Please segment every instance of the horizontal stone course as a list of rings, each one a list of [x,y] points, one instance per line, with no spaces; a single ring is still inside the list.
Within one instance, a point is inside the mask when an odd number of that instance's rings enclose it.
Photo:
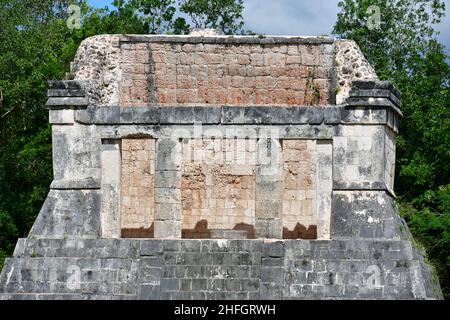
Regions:
[[[334,44],[334,39],[327,37],[305,37],[291,36],[287,37],[283,36],[210,36],[206,37],[190,36],[174,36],[152,35],[125,35],[120,38],[123,47],[123,43],[146,42],[164,42],[185,43],[222,44],[232,43],[239,44]]]
[[[366,105],[366,102],[349,100],[355,106],[325,107],[233,107],[229,106],[217,107],[116,107],[105,107],[89,108],[85,110],[76,110],[75,115],[75,121],[85,124],[149,124],[174,125],[193,124],[214,125],[218,124],[229,125],[253,125],[257,124],[268,125],[297,124],[307,124],[318,125],[322,123],[336,125],[343,123],[387,124],[390,104],[377,105],[369,102],[362,113],[355,111]]]

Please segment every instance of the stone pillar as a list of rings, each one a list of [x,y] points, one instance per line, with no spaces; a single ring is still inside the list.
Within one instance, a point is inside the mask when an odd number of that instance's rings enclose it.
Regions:
[[[50,191],[40,212],[30,232],[30,236],[38,238],[98,238],[100,234],[101,170],[101,142],[98,127],[90,125],[86,125],[75,122],[75,114],[81,110],[86,110],[88,103],[88,98],[85,91],[86,83],[82,81],[67,80],[69,81],[49,81],[49,86],[47,106],[49,110],[49,121],[52,126],[53,180],[50,187]]]
[[[316,171],[317,175],[316,182],[316,206],[317,228],[317,239],[324,240],[330,239],[331,213],[332,191],[333,186],[332,179],[332,150],[333,148],[331,140],[317,140],[316,145],[316,157],[317,161],[316,166]]]
[[[106,238],[120,238],[121,234],[120,219],[120,195],[121,173],[121,161],[120,140],[105,140],[102,144],[102,152],[101,156],[102,166],[102,182],[101,189],[102,193],[101,214],[101,237]]]
[[[258,140],[256,149],[257,153],[256,174],[256,221],[255,226],[256,236],[260,238],[272,238],[281,239],[283,231],[282,216],[283,177],[283,172],[282,149],[278,140],[271,138],[263,138]]]
[[[154,230],[154,234],[155,238],[181,238],[181,222],[182,216],[181,193],[181,172],[182,148],[181,143],[177,140],[166,138],[162,138],[157,141],[155,173],[155,206],[154,215],[155,219]]]
[[[333,138],[333,207],[332,232],[333,238],[343,237],[364,238],[402,238],[404,228],[395,208],[393,186],[395,155],[395,138],[398,132],[398,123],[401,116],[400,105],[400,92],[388,82],[367,80],[353,82],[350,94],[342,113],[342,120],[339,134]]]

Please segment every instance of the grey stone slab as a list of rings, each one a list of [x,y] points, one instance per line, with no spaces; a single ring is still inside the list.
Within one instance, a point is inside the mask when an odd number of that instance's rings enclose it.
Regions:
[[[50,80],[49,82],[48,80],[49,89],[52,90],[71,90],[73,89],[78,90],[83,89],[82,83],[81,81],[73,80]]]
[[[135,124],[157,124],[161,122],[160,120],[161,114],[167,109],[156,107],[135,107],[134,109],[133,107],[132,119],[132,123]],[[122,114],[121,113],[121,124],[123,119]],[[122,110],[124,109],[123,107]]]
[[[292,122],[298,124],[320,124],[323,122],[324,118],[324,112],[323,108],[319,107],[294,107],[293,110],[293,118]]]
[[[243,107],[233,107],[223,106],[221,109],[222,114],[221,123],[224,124],[245,124],[245,108]]]
[[[86,93],[85,94],[85,90],[81,89],[77,89],[73,88],[75,89],[49,89],[47,95],[49,97],[85,97]]]
[[[166,108],[161,108],[160,121],[161,124],[194,124],[194,111],[193,107],[168,107]]]
[[[181,172],[179,171],[156,171],[155,174],[155,187],[160,188],[168,188],[177,189],[179,190],[181,186]],[[162,203],[164,203],[162,199]]]
[[[260,286],[260,299],[263,300],[281,300],[283,297],[282,288],[283,288],[281,284],[271,283],[261,283]]]
[[[285,251],[284,242],[280,241],[276,241],[278,242],[265,243],[263,244],[262,249],[262,257],[265,258],[275,258],[284,257],[285,253]]]
[[[95,119],[95,114],[96,108],[91,106],[86,107],[88,108],[83,109],[75,110],[75,118],[74,118],[76,122],[84,124],[90,124],[94,123]]]
[[[349,92],[350,97],[365,98],[387,98],[391,100],[394,104],[400,108],[401,106],[401,102],[399,98],[390,90],[380,89],[371,89],[367,90],[359,89],[353,89]]]
[[[139,294],[137,298],[140,300],[158,300],[160,297],[160,286],[156,285],[151,285],[147,284],[145,285],[141,285]]]
[[[358,107],[355,106],[349,106],[342,109],[342,121],[345,123],[371,124],[387,124],[387,109],[385,108]]]
[[[273,124],[292,124],[296,123],[294,116],[293,118],[295,108],[289,107],[272,107],[269,109],[270,123]]]
[[[245,124],[271,124],[271,107],[245,107],[244,110],[244,120]]]
[[[329,106],[324,108],[324,123],[327,124],[338,124],[341,122],[342,118],[342,114],[343,108],[341,107],[335,107]]]
[[[62,106],[69,107],[82,107],[86,106],[90,103],[89,102],[87,97],[50,97],[47,101],[46,106],[51,107],[58,107]]]
[[[220,107],[194,107],[193,110],[194,118],[194,122],[198,124],[220,124],[222,116],[222,112]]]
[[[389,81],[369,80],[356,80],[352,82],[352,89],[372,90],[377,89],[384,90],[388,90],[392,92],[396,97],[401,98],[401,94],[397,88],[390,82]]]
[[[155,165],[157,171],[176,171],[180,169],[182,152],[180,142],[176,140],[172,139],[160,139],[157,143],[157,148],[156,157],[157,157]],[[162,187],[162,185],[156,185]]]
[[[110,107],[98,107],[95,109],[95,113],[94,122],[97,124],[120,124],[121,122],[121,108],[118,106],[114,106]]]

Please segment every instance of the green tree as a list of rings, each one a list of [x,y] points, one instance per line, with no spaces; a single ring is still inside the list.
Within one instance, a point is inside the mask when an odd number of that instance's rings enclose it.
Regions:
[[[397,143],[396,189],[402,200],[401,204],[402,212],[414,236],[425,245],[430,258],[437,267],[444,293],[450,298],[450,251],[449,230],[450,208],[449,203],[450,193],[449,182],[450,144],[450,94],[449,90],[450,70],[445,52],[445,47],[436,40],[435,24],[439,23],[445,12],[445,5],[442,0],[341,0],[339,4],[340,10],[333,32],[341,37],[355,40],[375,69],[380,79],[392,81],[402,92],[402,110],[404,114]]]
[[[243,0],[180,0],[180,10],[189,16],[195,28],[213,28],[221,30],[225,34],[234,34],[241,33],[244,24],[242,14],[243,8],[244,10]]]
[[[226,34],[235,34],[242,33],[244,24],[242,14],[244,8],[243,4],[243,0],[132,0],[127,4],[136,8],[143,17],[148,27],[149,33],[154,34],[163,33],[186,34],[193,28],[215,28]]]
[[[2,262],[1,257],[11,253],[15,244],[15,237],[26,236],[45,198],[52,177],[51,162],[51,141],[45,104],[46,100],[47,79],[62,78],[67,67],[63,62],[63,50],[68,32],[65,19],[67,15],[68,1],[59,1],[45,0],[40,2],[27,0],[15,1],[0,0],[0,88],[2,100],[0,106],[0,174],[0,266]]]

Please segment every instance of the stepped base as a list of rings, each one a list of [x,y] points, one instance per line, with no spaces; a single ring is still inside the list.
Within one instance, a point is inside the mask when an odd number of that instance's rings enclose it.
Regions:
[[[67,240],[59,239],[20,239],[12,258],[6,260],[0,279],[0,299],[56,300],[61,299],[89,300],[128,299],[237,299],[241,300],[278,299],[441,299],[442,295],[437,281],[419,251],[409,240],[378,240],[348,239],[325,241],[292,240],[271,242],[262,240],[176,240],[88,239]]]

